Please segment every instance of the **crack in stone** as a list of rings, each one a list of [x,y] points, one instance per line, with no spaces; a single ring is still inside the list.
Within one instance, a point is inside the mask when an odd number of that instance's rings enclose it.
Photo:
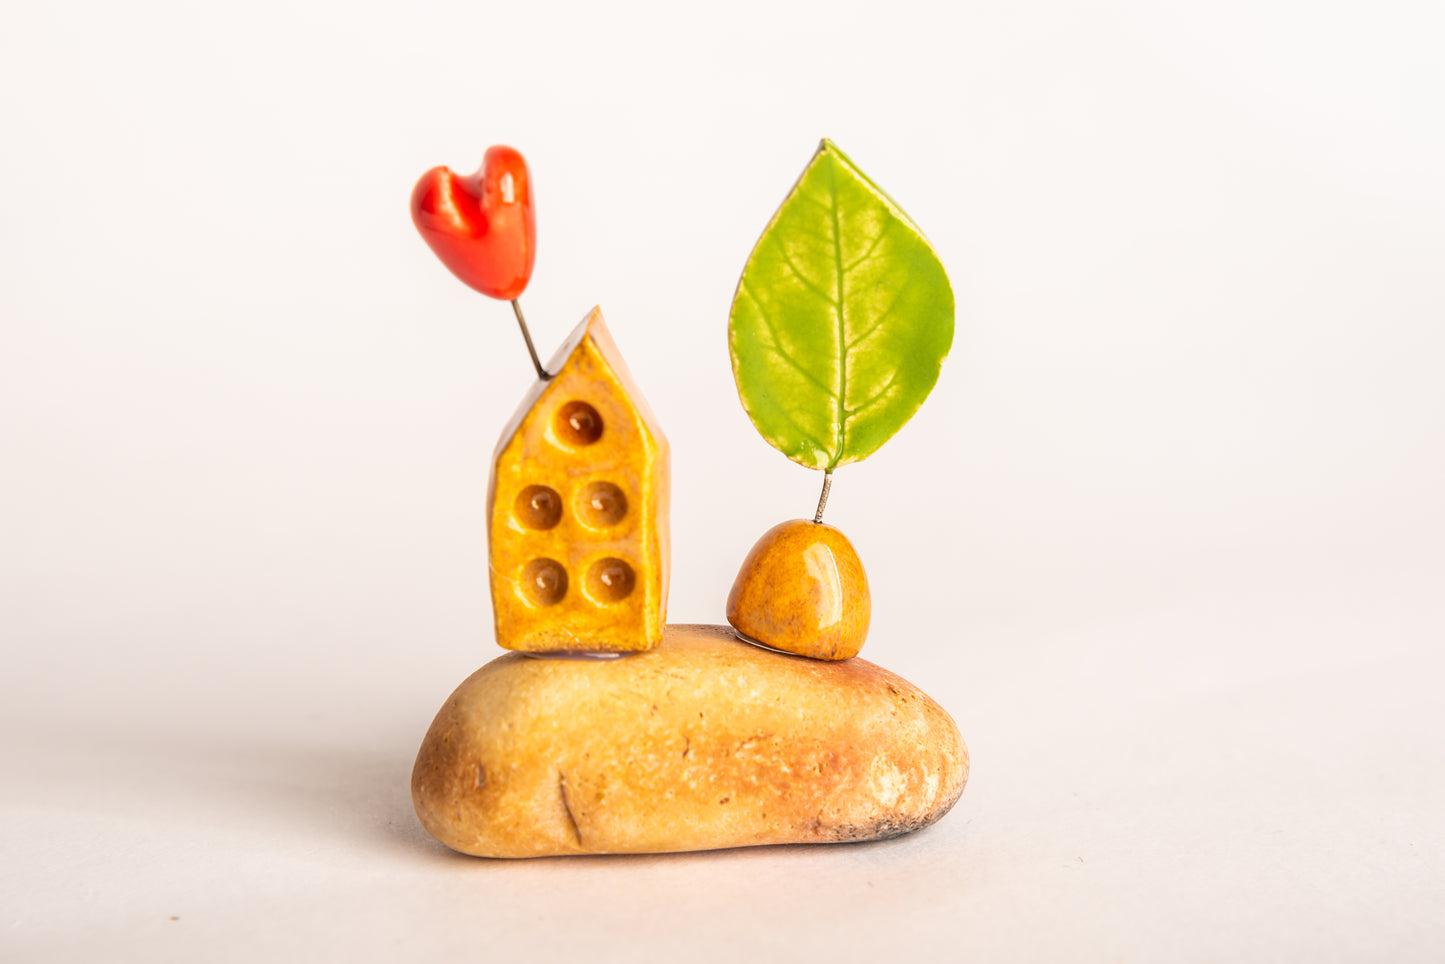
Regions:
[[[565,778],[564,774],[559,771],[558,776],[559,793],[564,810],[579,846],[584,846],[580,827],[572,810],[568,796]]]

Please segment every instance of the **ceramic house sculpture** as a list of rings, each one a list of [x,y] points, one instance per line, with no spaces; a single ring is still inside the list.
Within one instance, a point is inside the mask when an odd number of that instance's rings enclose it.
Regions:
[[[825,140],[759,239],[739,281],[728,323],[730,361],[743,408],[766,443],[824,477],[814,518],[785,521],[768,530],[744,560],[727,602],[728,625],[665,625],[669,575],[669,446],[595,308],[544,367],[518,301],[532,270],[536,228],[526,161],[512,148],[492,147],[471,177],[432,168],[412,192],[413,220],[429,246],[459,279],[488,297],[510,301],[536,380],[502,433],[494,455],[487,505],[490,581],[497,641],[507,650],[463,680],[438,711],[418,751],[411,782],[413,805],[425,831],[456,852],[494,858],[689,851],[748,846],[880,840],[915,831],[943,817],[960,797],[969,772],[968,749],[948,711],[907,680],[856,656],[871,626],[871,596],[859,556],[842,532],[822,522],[835,469],[870,456],[908,421],[932,388],[952,340],[954,300],[942,263],[915,224],[830,141]],[[943,624],[920,641],[951,635]]]
[[[633,381],[598,309],[593,309],[548,364],[549,378],[537,380],[502,433],[494,455],[488,502],[490,580],[497,642],[504,648],[529,652],[623,653],[652,649],[664,635],[669,572],[669,443]]]

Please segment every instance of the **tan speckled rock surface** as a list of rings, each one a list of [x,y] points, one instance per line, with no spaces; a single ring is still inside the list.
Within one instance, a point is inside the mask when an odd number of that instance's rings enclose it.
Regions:
[[[610,661],[545,659],[515,653],[498,658],[469,677],[439,711],[418,754],[411,784],[416,811],[427,831],[453,849],[478,856],[515,857],[591,853],[652,853],[769,844],[871,840],[896,836],[932,824],[957,801],[968,774],[968,754],[953,720],[939,705],[907,681],[862,659],[825,662],[776,653],[738,641],[726,626],[669,626],[661,645],[649,652]]]

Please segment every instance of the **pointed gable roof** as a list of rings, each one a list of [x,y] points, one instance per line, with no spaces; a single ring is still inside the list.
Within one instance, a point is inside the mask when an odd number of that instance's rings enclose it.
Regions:
[[[545,399],[567,381],[564,377],[568,372],[601,370],[607,372],[636,416],[637,427],[660,449],[666,450],[668,443],[653,412],[637,386],[604,321],[599,307],[594,307],[553,355],[546,366],[551,378],[534,382],[502,432],[493,455],[499,458],[509,446],[527,418]]]

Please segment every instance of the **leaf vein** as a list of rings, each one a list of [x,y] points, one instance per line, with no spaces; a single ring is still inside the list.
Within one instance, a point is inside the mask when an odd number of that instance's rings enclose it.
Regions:
[[[882,389],[868,399],[852,409],[847,410],[845,420],[850,421],[885,398],[891,391],[898,378],[899,370],[895,369]]]
[[[880,314],[872,325],[860,335],[848,343],[845,350],[850,351],[869,337],[885,323],[888,318],[901,302],[904,294],[908,286],[907,282],[899,286],[897,293],[886,309]]]
[[[896,222],[890,220],[885,222],[883,227],[879,234],[869,245],[868,249],[858,258],[846,266],[845,273],[850,273],[859,266],[868,261],[889,232],[889,228]]]
[[[769,334],[773,351],[795,370],[827,396],[833,398],[833,390],[810,371],[784,348],[775,326],[764,309],[760,301],[745,282],[739,287],[753,303],[758,314]]]
[[[804,439],[814,444],[820,453],[826,453],[829,449],[797,420],[787,408],[781,406],[776,409],[787,421],[793,425]]]
[[[825,200],[815,197],[808,193],[799,190],[798,196],[817,205],[827,211],[832,209],[829,202],[834,199]]]
[[[840,307],[822,287],[805,276],[792,259],[785,247],[780,244],[778,247],[784,266],[812,292],[836,308]]]

